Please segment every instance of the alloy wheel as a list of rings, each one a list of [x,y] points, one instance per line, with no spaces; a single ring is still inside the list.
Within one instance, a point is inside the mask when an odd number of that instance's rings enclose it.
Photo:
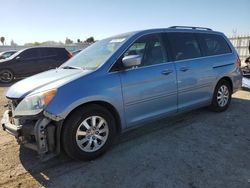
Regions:
[[[227,86],[225,85],[221,85],[221,86],[218,91],[217,96],[217,101],[219,106],[222,107],[226,106],[228,102],[229,98],[229,90]]]
[[[109,132],[109,130],[108,125],[105,119],[99,116],[90,116],[82,121],[78,127],[77,131],[76,132],[76,140],[78,147],[82,150],[86,152],[93,152],[98,150],[104,145],[107,140]]]

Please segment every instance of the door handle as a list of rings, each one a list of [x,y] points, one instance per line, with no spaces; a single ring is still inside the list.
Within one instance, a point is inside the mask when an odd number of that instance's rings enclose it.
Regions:
[[[167,70],[163,70],[161,73],[165,75],[167,75],[173,72],[173,70],[165,69]]]
[[[180,71],[185,72],[190,69],[186,68],[188,67],[182,67],[181,66]]]

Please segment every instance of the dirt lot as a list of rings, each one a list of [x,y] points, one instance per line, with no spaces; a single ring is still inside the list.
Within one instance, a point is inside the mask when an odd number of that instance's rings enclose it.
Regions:
[[[228,188],[232,187],[239,188],[250,187],[250,119],[249,115],[250,109],[250,92],[246,91],[240,91],[233,95],[232,104],[228,111],[221,113],[215,113],[211,112],[206,109],[201,109],[173,118],[156,122],[127,133],[120,137],[116,143],[110,151],[100,158],[94,161],[86,162],[75,162],[63,155],[43,163],[38,160],[36,153],[24,148],[20,148],[13,137],[0,130],[0,174],[0,187],[110,187],[150,187],[202,188],[209,187]],[[6,88],[2,87],[0,89],[1,104],[0,113],[2,114],[4,110]]]

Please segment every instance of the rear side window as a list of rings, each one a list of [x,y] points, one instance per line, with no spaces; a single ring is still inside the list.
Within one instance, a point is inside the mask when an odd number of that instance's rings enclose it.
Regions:
[[[200,48],[194,34],[190,33],[167,33],[168,37],[173,50],[173,56],[175,60],[181,60],[194,58],[201,57],[201,53]]]
[[[53,48],[42,48],[40,49],[41,57],[49,57],[57,55],[56,54],[56,50]]]
[[[225,39],[222,36],[213,34],[198,34],[200,40],[202,44],[204,53],[206,56],[217,55],[229,53],[231,53],[231,50]]]

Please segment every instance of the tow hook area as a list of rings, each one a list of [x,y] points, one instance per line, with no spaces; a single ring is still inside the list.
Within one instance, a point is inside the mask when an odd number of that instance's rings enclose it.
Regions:
[[[51,120],[47,118],[42,118],[44,119],[39,119],[36,123],[34,129],[34,134],[36,141],[36,149],[38,153],[41,160],[44,161],[45,161],[55,156],[54,149],[55,151],[55,126],[50,123],[51,121]]]
[[[49,151],[48,147],[47,136],[45,131],[46,127],[46,126],[52,121],[46,118],[44,118],[39,120],[38,120],[34,128],[35,136],[37,143],[37,151],[39,155],[45,154],[45,153]]]

